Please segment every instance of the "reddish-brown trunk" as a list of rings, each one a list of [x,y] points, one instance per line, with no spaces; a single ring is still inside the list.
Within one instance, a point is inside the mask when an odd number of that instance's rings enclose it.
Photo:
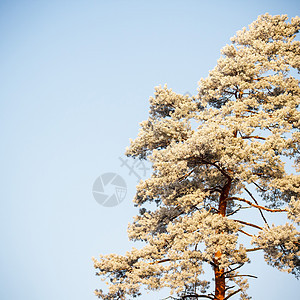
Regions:
[[[219,269],[219,268],[217,265],[214,270],[215,276],[215,295],[214,300],[223,300],[225,297],[225,282],[224,269]],[[216,256],[217,258],[217,253]]]
[[[225,296],[225,271],[223,268],[219,268],[219,265],[218,260],[221,256],[222,254],[219,250],[215,255],[214,264],[215,264],[214,268],[215,280],[215,293],[214,300],[224,300]],[[227,200],[231,186],[231,180],[229,177],[227,183],[223,188],[219,201],[219,214],[223,216],[223,217],[226,216],[226,212]]]

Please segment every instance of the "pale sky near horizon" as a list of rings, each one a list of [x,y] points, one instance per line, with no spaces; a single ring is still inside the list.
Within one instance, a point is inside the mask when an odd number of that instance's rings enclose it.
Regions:
[[[7,300],[87,300],[98,299],[93,295],[94,289],[104,287],[96,275],[91,258],[100,254],[116,253],[123,254],[133,246],[128,242],[126,230],[136,211],[131,201],[133,197],[137,180],[120,162],[130,138],[135,138],[139,127],[138,123],[147,118],[149,97],[153,95],[154,86],[167,83],[175,92],[196,94],[198,80],[206,75],[215,65],[220,55],[220,50],[238,30],[254,21],[260,13],[286,14],[290,17],[300,14],[300,4],[296,1],[198,1],[194,0],[178,1],[98,1],[94,0],[36,1],[0,1],[0,134],[2,145],[0,150],[1,174],[1,198],[0,299]],[[260,255],[257,259],[253,254],[252,259],[253,264],[248,268],[258,279],[251,279],[249,293],[256,300],[269,300],[294,299],[299,292],[299,282],[294,277],[267,266]],[[108,172],[118,173],[127,182],[127,193],[123,203],[111,208],[103,207],[96,202],[92,194],[92,186],[97,177]],[[161,299],[167,295],[164,291],[155,295],[147,294],[139,299]]]

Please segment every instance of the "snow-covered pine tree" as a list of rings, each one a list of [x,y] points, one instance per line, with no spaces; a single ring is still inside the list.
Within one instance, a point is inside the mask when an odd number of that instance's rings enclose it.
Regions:
[[[248,256],[256,251],[263,251],[266,262],[282,271],[300,276],[300,236],[296,226],[300,223],[300,166],[300,90],[297,72],[300,68],[300,42],[293,39],[300,28],[300,17],[295,17],[289,21],[286,15],[273,16],[266,14],[261,16],[246,29],[240,30],[222,50],[222,56],[207,78],[199,80],[199,94],[195,97],[179,95],[166,87],[156,87],[154,97],[150,98],[149,120],[143,122],[138,136],[127,150],[127,156],[150,160],[153,165],[152,177],[139,183],[134,201],[141,211],[127,230],[131,240],[145,242],[145,246],[139,249],[133,249],[123,256],[115,254],[101,256],[93,262],[99,276],[110,279],[109,290],[106,294],[101,290],[96,290],[96,295],[103,299],[124,299],[140,295],[141,287],[156,290],[166,287],[170,288],[174,299],[194,299],[207,298],[217,300],[225,300],[239,293],[241,299],[250,299],[245,292],[248,286],[247,277],[239,273],[241,267],[250,260]],[[208,290],[210,279],[206,275],[204,264],[211,265],[214,283],[213,291]],[[276,226],[268,223],[268,218],[275,214],[281,215],[282,222]]]

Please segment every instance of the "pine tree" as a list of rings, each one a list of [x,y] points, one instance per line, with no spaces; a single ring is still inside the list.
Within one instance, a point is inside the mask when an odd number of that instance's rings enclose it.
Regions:
[[[295,37],[300,28],[300,17],[295,17],[289,21],[286,15],[273,16],[266,14],[261,16],[246,29],[239,31],[221,51],[222,55],[208,77],[199,81],[198,96],[192,97],[177,94],[166,86],[156,87],[154,97],[150,98],[149,119],[141,123],[140,133],[127,150],[127,155],[139,159],[146,159],[152,162],[153,172],[150,178],[139,183],[134,201],[141,210],[127,230],[130,240],[144,242],[145,246],[139,249],[134,248],[123,256],[114,254],[100,256],[99,260],[94,259],[94,265],[99,275],[111,279],[107,295],[101,290],[96,290],[96,295],[103,299],[124,299],[139,296],[141,288],[156,290],[166,287],[170,288],[173,299],[195,299],[206,298],[216,300],[225,300],[238,293],[241,299],[250,299],[246,292],[248,285],[247,274],[239,273],[243,266],[256,251],[262,251],[268,264],[296,276],[300,276],[300,236],[297,227],[300,223],[300,163],[300,92],[299,81],[296,77],[300,69],[300,43]],[[279,214],[281,222],[276,226],[267,220]],[[207,277],[211,267],[214,285],[210,291],[211,280]]]

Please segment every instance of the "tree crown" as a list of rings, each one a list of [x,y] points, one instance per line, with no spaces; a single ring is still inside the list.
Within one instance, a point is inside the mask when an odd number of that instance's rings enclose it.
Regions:
[[[192,97],[177,94],[166,86],[155,88],[154,97],[150,97],[149,119],[142,122],[138,137],[131,142],[126,154],[135,158],[151,160],[154,172],[150,178],[139,183],[134,201],[141,210],[127,230],[132,241],[142,241],[147,244],[140,249],[134,249],[123,256],[114,254],[102,256],[93,262],[100,276],[108,275],[111,281],[108,294],[98,289],[95,294],[101,299],[125,299],[125,295],[138,296],[142,286],[152,290],[168,287],[181,299],[204,297],[217,300],[228,299],[239,292],[242,299],[249,299],[246,293],[248,284],[245,276],[239,273],[239,268],[249,261],[248,254],[260,250],[264,252],[266,262],[279,269],[300,276],[299,246],[300,236],[296,226],[300,224],[300,177],[297,173],[300,168],[300,114],[299,110],[300,88],[295,73],[300,71],[300,42],[294,39],[300,28],[300,17],[294,17],[289,23],[286,15],[273,16],[266,14],[261,16],[247,28],[240,30],[221,51],[222,55],[208,77],[199,81],[198,95]],[[277,226],[268,224],[267,217],[269,213],[286,215],[289,222]],[[214,272],[215,290],[209,294],[209,281],[205,279],[204,263],[210,265]],[[252,223],[252,212],[257,211],[262,220],[256,224]],[[250,212],[246,215],[242,213],[245,209]],[[294,166],[286,168],[287,162]]]

